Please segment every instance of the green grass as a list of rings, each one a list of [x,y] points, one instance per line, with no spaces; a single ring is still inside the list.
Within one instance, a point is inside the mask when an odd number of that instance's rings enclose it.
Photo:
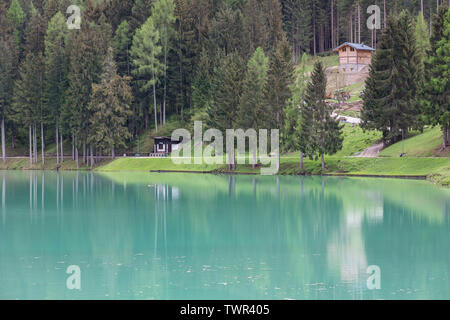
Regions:
[[[307,63],[306,62],[305,72],[312,72],[314,68],[314,64],[318,61],[321,61],[325,69],[326,68],[336,66],[338,66],[338,57],[337,53],[329,56],[318,56],[314,57],[312,56],[308,56]]]
[[[343,130],[343,134],[344,138],[343,147],[338,153],[333,156],[340,157],[353,156],[357,153],[361,152],[379,141],[382,137],[381,133],[377,131],[364,131],[358,126],[353,126],[350,124],[345,124]],[[299,157],[300,153],[299,152],[289,153],[289,156]]]
[[[408,157],[430,157],[435,156],[435,152],[439,147],[442,143],[442,133],[439,127],[434,127],[436,128],[426,129],[424,133],[415,136],[405,140],[405,151]],[[402,152],[402,142],[399,142],[383,150],[380,154],[380,156],[385,157],[399,157]]]
[[[155,171],[159,170],[178,171],[200,171],[205,172],[215,170],[221,166],[202,164],[198,165],[194,164],[175,164],[171,158],[120,158],[108,164],[97,169],[103,171]]]

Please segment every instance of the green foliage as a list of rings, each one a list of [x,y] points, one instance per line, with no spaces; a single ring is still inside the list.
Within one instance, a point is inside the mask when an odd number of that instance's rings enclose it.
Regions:
[[[122,77],[117,74],[113,56],[113,49],[111,48],[108,53],[103,65],[103,73],[101,77],[102,80],[100,84],[93,84],[91,97],[87,109],[91,116],[89,120],[90,127],[87,143],[106,150],[111,150],[114,155],[114,148],[125,148],[127,140],[131,137],[130,133],[126,124],[128,119],[131,114],[130,109],[130,105],[132,101],[132,94],[130,86],[130,77]]]
[[[68,86],[67,76],[68,70],[68,60],[66,48],[67,44],[68,31],[65,17],[58,11],[49,22],[45,37],[45,64],[46,68],[45,79],[45,98],[48,110],[51,112],[51,119],[57,123],[61,121],[60,120],[62,106],[65,100],[65,92]]]
[[[383,132],[383,140],[387,143],[397,142],[401,137],[401,130],[407,133],[410,128],[419,127],[419,111],[417,101],[418,85],[420,78],[420,56],[417,49],[410,19],[404,11],[398,17],[391,16],[388,21],[387,26],[381,37],[378,49],[374,55],[364,95],[364,106],[362,110],[363,127],[367,129],[375,129]]]
[[[245,129],[252,128],[256,130],[263,129],[265,125],[268,121],[269,115],[264,99],[264,90],[267,84],[268,76],[268,65],[269,59],[266,57],[262,48],[258,47],[249,61],[247,65],[247,72],[244,81],[242,94],[239,106],[237,123]]]
[[[130,75],[130,53],[129,53],[132,42],[132,39],[130,27],[127,21],[125,19],[118,27],[115,33],[114,39],[113,41],[115,57],[117,62],[118,73],[121,75]]]
[[[422,106],[423,106],[429,123],[435,125],[439,124],[443,129],[444,137],[444,141],[448,142],[445,136],[450,129],[450,86],[449,82],[450,72],[449,66],[450,48],[450,10],[443,6],[437,15],[433,26],[432,47],[429,59],[426,63],[426,79],[423,92]]]
[[[242,93],[244,76],[241,71],[243,67],[243,62],[237,53],[230,53],[221,60],[220,64],[216,69],[214,73],[213,94],[214,99],[207,111],[208,115],[208,124],[209,126],[225,132],[225,130],[234,128],[236,124],[237,115],[240,103],[240,97]]]
[[[311,76],[311,80],[308,85],[305,94],[305,102],[302,108],[301,132],[300,136],[301,140],[301,151],[307,156],[311,158],[327,154],[331,155],[342,149],[343,138],[342,137],[342,127],[337,120],[332,117],[332,108],[325,102],[326,96],[326,77],[321,62],[317,62]]]

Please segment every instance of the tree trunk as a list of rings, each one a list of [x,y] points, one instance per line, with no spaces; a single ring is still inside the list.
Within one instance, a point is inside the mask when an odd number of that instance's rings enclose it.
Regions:
[[[335,46],[335,41],[334,24],[334,0],[331,0],[331,40],[332,44],[331,45],[333,49]]]
[[[1,124],[1,134],[2,152],[2,157],[4,163],[6,160],[6,148],[5,143],[6,145],[5,138],[5,121],[3,116]]]
[[[75,158],[75,146],[74,139],[74,135],[72,132],[72,159],[74,162]]]
[[[447,145],[447,135],[448,137],[447,129],[445,126],[443,129],[443,149],[445,149]]]
[[[60,148],[61,163],[65,162],[64,161],[64,157],[63,144],[63,135],[61,132],[60,137],[60,146],[61,150]]]
[[[30,123],[29,128],[29,152],[30,168],[31,168],[33,163],[32,156],[33,152],[32,151],[32,127]]]
[[[33,129],[34,135],[33,147],[34,149],[34,163],[37,164],[37,136],[36,123],[34,123],[34,131]]]
[[[321,154],[321,162],[322,170],[326,170],[325,169],[324,154]]]
[[[84,140],[83,143],[83,165],[86,165],[87,164],[86,153],[86,140]]]
[[[301,152],[300,159],[300,163],[299,167],[300,171],[302,171],[304,166],[304,154],[305,153]]]
[[[154,106],[155,120],[155,132],[159,131],[158,130],[157,117],[157,113],[156,96],[156,86],[155,79],[155,75],[153,72],[153,82],[154,80],[153,89]]]
[[[256,167],[257,152],[256,148],[254,148],[253,153],[253,159],[252,168],[255,169]]]
[[[165,26],[166,37],[165,40],[164,59],[164,63],[165,67],[164,72],[164,87],[163,106],[163,125],[165,125],[166,121],[166,102],[167,82],[167,45],[168,47],[167,40],[167,26]]]
[[[90,154],[91,163],[90,165],[92,169],[94,165],[94,161],[93,148],[92,143],[90,146]]]
[[[358,1],[358,43],[361,43],[361,10],[360,1]]]
[[[41,121],[41,154],[42,162],[42,166],[44,166],[45,162],[45,144],[43,124]]]
[[[74,137],[74,146],[75,150],[74,150],[76,165],[77,169],[79,169],[79,159],[78,154],[77,139],[78,138]]]
[[[59,130],[57,122],[56,124],[55,134],[56,138],[56,149],[57,165],[61,164],[60,163],[59,156]]]
[[[383,4],[384,6],[384,28],[386,28],[387,13],[386,12],[386,0],[384,0]]]

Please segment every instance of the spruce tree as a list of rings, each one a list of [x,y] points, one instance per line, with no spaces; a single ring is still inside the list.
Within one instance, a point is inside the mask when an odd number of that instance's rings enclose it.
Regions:
[[[448,60],[450,55],[450,11],[447,6],[442,6],[434,19],[433,30],[433,34],[431,40],[431,49],[429,59],[426,63],[425,73],[426,77],[423,92],[422,105],[426,114],[427,122],[433,125],[440,125],[443,133],[443,148],[450,144],[450,105],[449,64]]]
[[[4,15],[0,14],[0,90],[0,118],[1,124],[0,128],[1,134],[2,159],[6,162],[6,122],[8,122],[11,109],[11,105],[13,94],[14,82],[17,72],[18,56],[12,27],[10,27],[10,20]]]
[[[137,76],[144,77],[138,83],[141,91],[148,93],[150,92],[150,88],[152,88],[154,110],[155,130],[158,131],[156,86],[163,69],[160,59],[162,48],[159,43],[160,37],[158,30],[156,30],[153,19],[151,16],[135,34],[131,51],[131,55],[134,67],[133,73]]]
[[[100,84],[93,84],[92,92],[88,108],[90,119],[89,118],[90,128],[89,135],[87,141],[91,150],[91,159],[93,159],[93,149],[100,148],[103,150],[110,150],[113,159],[115,156],[115,151],[119,148],[125,148],[127,141],[131,136],[127,126],[127,121],[131,114],[130,107],[132,100],[132,93],[130,85],[130,77],[125,76],[123,77],[117,74],[116,67],[113,56],[113,49],[111,48],[108,52],[107,56],[103,64],[103,71]],[[90,165],[93,166],[93,160]]]
[[[333,109],[326,102],[326,90],[327,80],[322,63],[320,61],[315,63],[314,70],[311,76],[311,80],[307,87],[305,94],[305,105],[302,109],[302,119],[301,138],[305,140],[306,145],[301,147],[303,152],[311,158],[319,156],[321,157],[322,170],[325,170],[324,154],[332,155],[342,148],[343,137],[342,136],[342,127],[337,119],[332,117]]]
[[[58,11],[49,22],[45,38],[45,63],[46,67],[45,80],[45,98],[47,109],[50,114],[50,121],[55,124],[55,137],[57,153],[57,163],[60,163],[59,155],[61,150],[61,162],[63,162],[63,147],[59,148],[62,140],[63,129],[61,115],[63,106],[65,99],[65,95],[68,85],[68,67],[69,63],[66,48],[66,44],[68,33],[65,17]]]
[[[269,59],[266,57],[262,48],[258,47],[249,61],[247,65],[247,70],[243,85],[243,90],[239,106],[237,117],[237,121],[239,126],[245,129],[253,129],[257,131],[260,129],[264,129],[264,125],[268,122],[269,113],[264,100],[264,90],[267,84],[268,62]],[[256,149],[254,149],[253,156],[253,166],[256,166]]]
[[[378,44],[378,48],[373,57],[364,95],[364,105],[362,111],[362,128],[367,129],[375,129],[383,132],[383,141],[387,144],[399,141],[403,133],[407,135],[408,129],[420,127],[420,112],[417,101],[418,95],[418,85],[420,78],[420,56],[417,49],[411,21],[404,10],[398,17],[391,16]]]
[[[118,73],[121,75],[130,75],[131,68],[130,67],[131,63],[130,58],[130,50],[132,42],[132,39],[130,27],[127,21],[125,19],[118,27],[115,33],[113,44],[114,44],[114,48],[115,58],[117,62]]]
[[[33,163],[37,163],[37,124],[42,121],[43,95],[43,87],[42,76],[44,72],[44,60],[41,54],[36,55],[32,53],[29,53],[21,64],[19,72],[19,77],[15,82],[13,102],[13,114],[12,116],[15,122],[29,128],[30,167]]]
[[[157,0],[153,6],[152,12],[152,16],[155,26],[160,36],[160,44],[162,48],[162,55],[163,60],[162,64],[163,70],[163,77],[162,120],[163,118],[162,124],[164,125],[166,121],[166,108],[167,86],[168,53],[172,45],[172,41],[174,36],[174,24],[175,20],[174,11],[174,4],[173,0]]]
[[[300,170],[303,170],[303,160],[308,144],[308,138],[304,140],[302,139],[302,135],[309,137],[311,134],[307,132],[307,122],[302,123],[302,115],[305,104],[305,92],[307,85],[307,79],[306,68],[307,56],[305,52],[302,56],[299,68],[296,70],[294,83],[292,84],[290,88],[292,95],[288,102],[287,106],[285,108],[285,121],[282,133],[282,141],[284,152],[301,150],[300,161]],[[304,130],[302,133],[302,126],[304,126]]]
[[[217,129],[224,132],[228,129],[233,129],[236,125],[236,121],[240,103],[240,98],[243,88],[243,61],[237,53],[231,53],[226,56],[216,68],[214,76],[213,91],[213,95],[214,99],[207,111],[208,117],[208,125],[213,128]],[[234,149],[232,152],[228,154],[228,162],[230,171],[235,169],[234,160]]]

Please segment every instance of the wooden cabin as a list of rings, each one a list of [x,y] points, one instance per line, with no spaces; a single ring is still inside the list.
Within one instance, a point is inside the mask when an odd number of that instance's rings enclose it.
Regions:
[[[169,154],[178,149],[179,145],[180,145],[181,141],[176,140],[172,140],[172,138],[170,137],[165,136],[162,136],[158,137],[150,137],[154,139],[154,153],[157,154]]]
[[[364,44],[365,43],[360,44],[345,42],[333,50],[338,52],[339,56],[339,70],[344,73],[349,73],[358,72],[365,67],[371,64],[372,53],[376,50]]]

